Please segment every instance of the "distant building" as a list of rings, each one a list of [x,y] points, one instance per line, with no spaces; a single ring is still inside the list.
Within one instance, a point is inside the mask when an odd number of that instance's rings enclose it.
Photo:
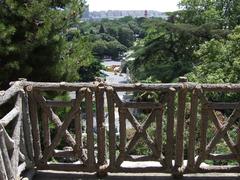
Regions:
[[[89,12],[89,6],[86,6],[85,11],[84,11],[82,19],[85,20],[100,20],[104,18],[113,19],[117,19],[122,18],[128,16],[130,16],[134,18],[138,18],[143,17],[147,18],[156,17],[160,17],[164,19],[168,18],[167,17],[166,13],[152,10],[117,10],[99,11],[95,11]]]
[[[145,18],[149,17],[148,16],[148,11],[146,9],[144,13]]]

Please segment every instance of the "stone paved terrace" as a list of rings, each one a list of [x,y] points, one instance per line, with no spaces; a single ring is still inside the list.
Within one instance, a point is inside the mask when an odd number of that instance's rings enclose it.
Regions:
[[[36,174],[33,178],[33,180],[92,180],[99,179],[93,172],[92,174],[88,173],[68,173],[64,172],[46,171],[40,171],[36,173]],[[140,174],[132,173],[127,174],[123,173],[109,173],[107,177],[103,178],[103,179],[110,180],[129,180],[127,179],[134,180],[176,180],[176,178],[174,178],[170,175],[168,174],[152,173],[151,174],[147,173],[138,173]],[[186,175],[185,174],[183,178],[180,179],[185,180],[239,180],[240,178],[240,172],[239,174],[235,173],[226,174],[216,173],[211,173],[209,174],[192,174]]]

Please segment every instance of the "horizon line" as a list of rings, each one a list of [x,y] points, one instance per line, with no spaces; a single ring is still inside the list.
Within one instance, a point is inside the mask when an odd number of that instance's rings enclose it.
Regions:
[[[164,12],[171,12],[169,11],[163,11],[159,10],[147,9],[143,9],[133,10],[135,9],[131,10],[125,10],[113,9],[110,9],[106,10],[89,10],[89,12],[95,12],[108,11],[151,11]],[[175,11],[170,11],[173,12]]]

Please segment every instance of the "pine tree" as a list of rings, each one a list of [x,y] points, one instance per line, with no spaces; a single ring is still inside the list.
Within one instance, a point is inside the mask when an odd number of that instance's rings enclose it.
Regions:
[[[103,25],[101,24],[99,31],[99,33],[105,33],[105,29]]]
[[[72,41],[67,41],[67,36],[72,29],[73,31],[80,18],[84,4],[84,0],[33,0],[29,1],[17,0],[2,0],[0,3],[0,88],[7,88],[9,81],[13,81],[20,77],[28,78],[28,80],[41,81],[71,81],[79,79],[77,72],[80,67],[85,65],[84,62],[88,65],[93,61],[93,57],[90,52],[88,45],[83,45],[86,41],[82,37],[80,41],[74,40]],[[79,42],[81,42],[81,50],[79,47]]]

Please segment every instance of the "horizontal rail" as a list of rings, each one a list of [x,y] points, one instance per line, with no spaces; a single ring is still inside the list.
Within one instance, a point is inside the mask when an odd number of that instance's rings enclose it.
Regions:
[[[239,102],[235,102],[231,103],[227,102],[210,102],[209,105],[211,108],[221,110],[231,109],[235,109],[239,104]]]
[[[19,109],[16,107],[15,106],[12,110],[1,119],[0,120],[0,124],[4,126],[4,127],[8,125],[16,116],[17,118],[17,116],[19,113]]]
[[[196,88],[201,88],[205,91],[222,92],[236,92],[240,91],[240,84],[233,84],[229,83],[221,84],[201,84],[189,82],[179,83],[163,83],[151,84],[145,83],[127,84],[123,84],[101,83],[94,83],[96,82],[88,83],[78,83],[58,82],[60,83],[54,82],[39,82],[21,81],[21,85],[25,87],[30,86],[39,90],[46,91],[75,91],[81,88],[90,88],[91,90],[95,90],[99,85],[104,86],[109,86],[113,87],[115,91],[169,91],[170,88],[173,88],[177,90],[184,88],[185,88],[191,91],[192,90]],[[19,83],[20,81],[16,82]]]
[[[81,172],[79,171],[84,172],[94,172],[96,171],[96,167],[95,169],[90,169],[83,164],[75,164],[71,163],[73,164],[65,163],[60,163],[58,164],[50,163],[48,164],[44,164],[44,165],[42,164],[38,165],[38,169],[41,170],[48,170],[65,171],[72,171]]]
[[[6,103],[7,102],[19,92],[23,89],[22,82],[23,81],[18,81],[14,83],[8,90],[4,91],[0,91],[0,106]]]
[[[22,84],[24,84],[24,87],[28,87],[28,86],[39,90],[48,91],[74,91],[79,90],[79,89],[84,87],[85,88],[96,88],[97,86],[96,84],[92,83],[71,83],[63,82],[57,83],[39,82],[32,82],[26,81]]]

